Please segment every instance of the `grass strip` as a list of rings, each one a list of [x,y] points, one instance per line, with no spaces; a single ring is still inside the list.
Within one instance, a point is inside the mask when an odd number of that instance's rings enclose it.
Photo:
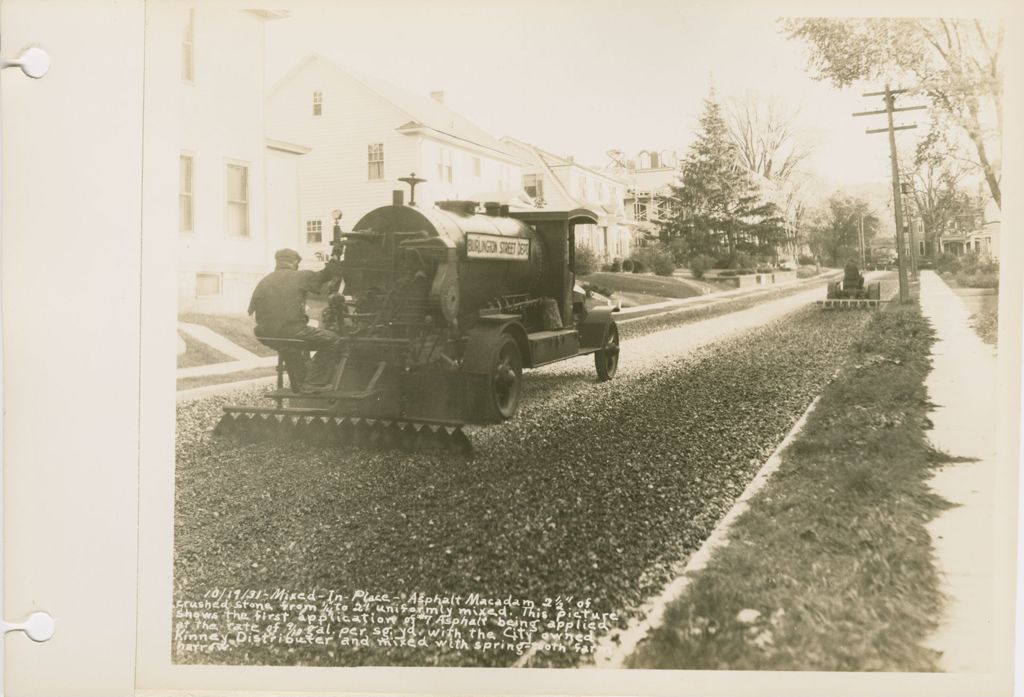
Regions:
[[[267,366],[232,373],[198,376],[178,379],[176,389],[179,391],[211,385],[239,382],[256,378],[275,375],[277,367]]]
[[[814,285],[796,284],[721,300],[717,300],[705,305],[690,306],[646,316],[636,317],[624,317],[619,326],[620,337],[624,339],[641,337],[662,330],[716,317],[724,314],[736,312],[767,302],[777,300],[813,289]]]
[[[233,343],[259,356],[273,355],[274,351],[259,342],[253,334],[254,320],[247,316],[221,315],[214,315],[194,313],[183,313],[178,316],[179,321],[200,325],[208,328],[216,332]]]
[[[233,361],[231,357],[183,332],[178,333],[186,346],[186,352],[177,356],[177,368],[184,368]]]
[[[716,551],[706,569],[696,575],[686,594],[668,607],[663,625],[652,633],[628,661],[630,667],[688,669],[871,671],[935,671],[936,654],[919,644],[936,625],[943,603],[925,524],[948,504],[927,489],[930,470],[940,458],[926,443],[928,400],[923,382],[930,368],[929,350],[934,334],[916,306],[893,306],[875,314],[837,378],[823,391],[819,404],[794,444],[783,455],[782,466],[731,529],[728,545]]]

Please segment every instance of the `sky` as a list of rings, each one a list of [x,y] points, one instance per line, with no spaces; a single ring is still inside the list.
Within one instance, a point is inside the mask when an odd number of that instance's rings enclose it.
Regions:
[[[865,128],[884,126],[884,116],[852,118],[852,112],[882,107],[880,98],[862,98],[863,88],[840,90],[808,76],[805,45],[786,38],[774,16],[709,9],[709,3],[648,0],[522,0],[505,3],[446,0],[442,2],[349,0],[338,4],[318,3],[293,7],[288,17],[267,24],[267,80],[272,84],[312,50],[357,71],[370,74],[422,95],[442,89],[447,105],[493,135],[514,137],[592,165],[605,165],[608,149],[619,148],[631,156],[643,149],[684,151],[692,139],[710,88],[723,100],[751,93],[777,98],[786,109],[798,110],[800,131],[815,147],[808,164],[815,185],[824,195],[841,186],[885,185],[889,180],[888,144],[885,135],[865,135]],[[927,124],[926,112],[909,112],[903,122]],[[914,140],[922,130],[898,133],[900,140]]]

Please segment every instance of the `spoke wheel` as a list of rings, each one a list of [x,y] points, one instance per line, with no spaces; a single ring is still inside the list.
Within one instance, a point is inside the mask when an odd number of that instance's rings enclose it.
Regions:
[[[602,348],[595,353],[595,366],[599,381],[606,381],[612,379],[617,372],[620,348],[617,327],[614,322],[610,322],[606,330]]]
[[[522,365],[522,359],[518,346],[513,338],[507,334],[503,334],[496,351],[491,374],[491,400],[494,410],[499,418],[503,420],[511,418],[517,411],[521,393]]]

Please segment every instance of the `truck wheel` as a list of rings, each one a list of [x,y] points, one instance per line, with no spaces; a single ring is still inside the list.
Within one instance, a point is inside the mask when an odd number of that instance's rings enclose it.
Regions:
[[[616,324],[611,321],[606,328],[604,340],[601,349],[594,353],[596,370],[598,377],[598,381],[606,381],[612,379],[617,371],[620,350],[619,343],[619,337]]]
[[[495,414],[502,420],[510,419],[517,411],[521,393],[522,367],[522,360],[520,350],[514,338],[507,333],[503,333],[498,343],[494,356],[491,373],[489,402]]]

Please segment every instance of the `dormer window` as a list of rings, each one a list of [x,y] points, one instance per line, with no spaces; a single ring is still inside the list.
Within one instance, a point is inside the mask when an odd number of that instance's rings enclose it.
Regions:
[[[313,91],[312,108],[312,112],[314,116],[318,116],[322,115],[322,91]]]

